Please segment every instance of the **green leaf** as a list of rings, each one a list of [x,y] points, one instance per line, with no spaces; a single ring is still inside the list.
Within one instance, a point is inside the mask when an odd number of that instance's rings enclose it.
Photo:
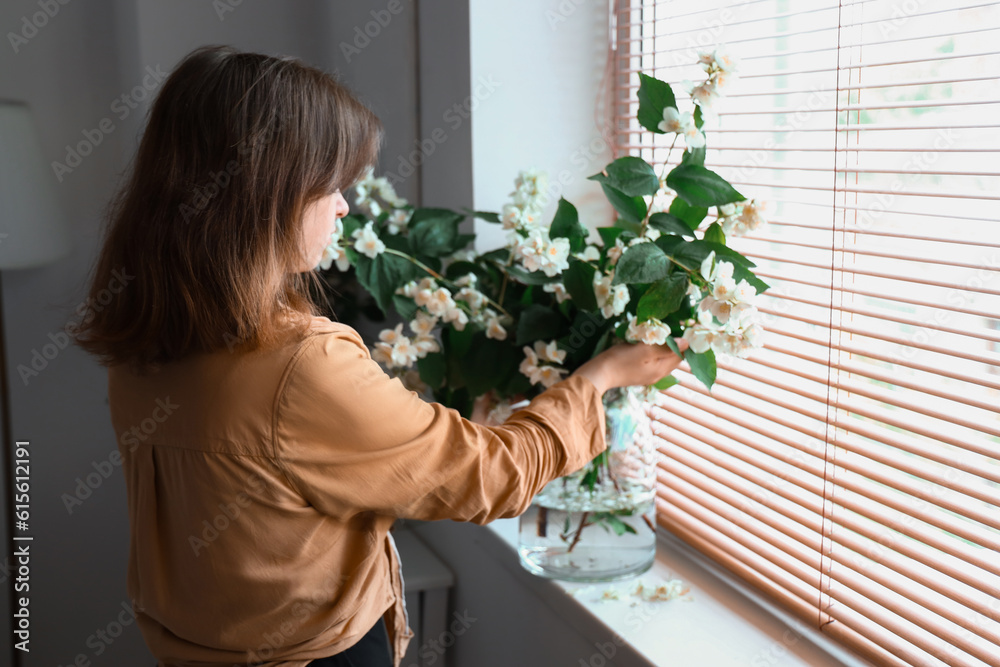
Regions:
[[[677,384],[678,384],[678,380],[672,375],[668,375],[656,382],[653,386],[660,390],[665,390]]]
[[[624,231],[623,228],[615,226],[616,227],[600,227],[596,229],[601,239],[603,244],[606,248],[613,247],[618,236]]]
[[[666,185],[678,193],[678,196],[692,206],[703,207],[709,207],[744,200],[744,196],[737,191],[724,179],[714,172],[702,166],[693,164],[681,164],[673,169],[666,178]]]
[[[551,277],[547,276],[541,271],[530,272],[517,265],[513,264],[503,269],[508,272],[510,276],[527,285],[541,285],[559,281],[561,276],[557,275]]]
[[[687,148],[682,155],[681,164],[690,164],[704,166],[706,154],[706,146],[702,146],[697,148]]]
[[[691,241],[687,241],[677,246],[672,254],[673,259],[685,268],[694,272],[698,272],[702,263],[712,251],[708,243],[700,240],[695,240]]]
[[[683,358],[683,354],[681,352],[675,340],[672,336],[668,336],[665,342],[670,348],[679,358]]]
[[[499,385],[509,369],[519,364],[520,351],[512,347],[507,343],[487,338],[484,332],[479,331],[475,334],[468,354],[464,356],[462,361],[463,375],[471,396],[477,396],[483,394]]]
[[[720,225],[716,222],[713,222],[705,231],[703,240],[707,242],[717,243],[721,245],[724,245],[726,241],[725,235]]]
[[[563,274],[564,284],[573,302],[580,310],[589,311],[596,310],[597,306],[596,297],[593,286],[593,279],[596,272],[595,268],[589,264],[576,258],[570,258],[568,270]]]
[[[446,366],[444,355],[440,352],[427,353],[423,358],[417,360],[417,366],[421,380],[427,384],[432,389],[438,389],[444,381]]]
[[[745,280],[750,284],[754,286],[757,294],[762,294],[770,288],[770,285],[760,279],[744,266],[734,263],[734,269],[733,278],[738,284],[741,280]]]
[[[476,275],[479,280],[484,280],[488,281],[493,280],[486,268],[474,262],[464,261],[456,261],[448,265],[444,276],[450,280],[454,280],[462,277],[470,273]]]
[[[466,208],[461,209],[468,215],[491,223],[500,223],[501,221],[499,213],[491,212],[477,211]]]
[[[615,226],[620,228],[625,231],[620,237],[623,243],[624,243],[638,236],[641,230],[641,223],[629,221],[618,217],[615,222]]]
[[[669,256],[673,255],[677,247],[687,242],[680,236],[671,234],[665,234],[667,235],[662,235],[653,242],[659,247]]]
[[[637,115],[638,122],[647,129],[656,133],[664,133],[657,127],[663,119],[663,112],[666,107],[676,107],[675,97],[668,83],[639,72],[640,86],[638,93],[639,107]]]
[[[708,207],[695,207],[690,205],[681,198],[677,196],[672,202],[669,211],[670,214],[684,221],[692,231],[697,229],[702,221],[708,213]]]
[[[452,247],[450,252],[454,252],[463,249],[470,243],[474,242],[476,238],[476,234],[458,234]]]
[[[575,206],[564,198],[560,198],[554,218],[550,226],[549,233],[550,238],[567,238],[570,242],[570,248],[572,252],[579,252],[583,250],[588,231],[584,226],[580,224],[578,212]]]
[[[707,387],[710,391],[716,379],[717,367],[714,353],[710,348],[703,353],[695,353],[689,347],[684,353],[684,358],[688,363],[693,375]]]
[[[630,525],[626,523],[612,513],[604,512],[600,512],[593,515],[593,521],[600,525],[609,527],[618,536],[624,535],[626,532],[636,534],[636,530]]]
[[[628,196],[641,196],[654,194],[659,188],[659,179],[650,165],[639,157],[631,156],[625,156],[614,161],[606,166],[603,172],[593,175],[588,178],[615,188]]]
[[[700,129],[704,126],[704,120],[702,110],[700,105],[696,105],[695,110],[693,114],[693,120],[697,128]]]
[[[652,317],[661,320],[673,313],[679,308],[687,291],[688,281],[686,274],[680,273],[675,273],[651,285],[639,300],[636,315],[638,321],[644,321]]]
[[[342,217],[343,233],[343,238],[348,239],[352,239],[353,232],[364,227],[366,221],[357,215],[350,214]]]
[[[408,226],[409,230],[408,238],[411,251],[415,254],[421,254],[436,257],[448,254],[454,251],[458,238],[458,220],[461,216],[456,217],[453,213],[446,211],[439,215],[426,214],[414,222],[412,218]],[[419,209],[418,212],[425,211],[435,211],[435,209]],[[413,218],[417,218],[416,212]]]
[[[355,264],[357,277],[362,286],[371,293],[383,314],[388,314],[390,308],[393,304],[393,298],[395,290],[411,280],[421,278],[424,272],[406,258],[384,252],[372,259],[362,254],[357,255]],[[383,240],[388,247],[399,244],[392,236]]]
[[[756,266],[755,263],[740,253],[727,246],[706,239],[702,242],[709,251],[715,251],[718,258],[730,260],[735,264],[750,267]]]
[[[734,266],[733,278],[738,282],[744,279],[756,288],[758,294],[762,294],[770,288],[768,284],[757,277],[750,269],[756,264],[738,252],[724,245],[709,241],[690,242],[697,245],[691,251],[697,251],[697,255],[704,259],[710,251],[715,251],[717,260],[723,260],[730,261]]]
[[[399,316],[405,320],[409,320],[413,319],[418,308],[413,299],[399,294],[392,294],[392,303]]]
[[[660,212],[652,214],[649,218],[648,223],[650,226],[664,233],[673,234],[695,238],[694,233],[683,220],[669,213]]]
[[[511,251],[507,248],[502,247],[479,255],[479,259],[496,262],[502,264],[506,264]]]
[[[443,334],[446,344],[446,348],[450,357],[460,359],[467,354],[471,345],[474,334],[473,328],[468,325],[461,331],[449,326],[444,327]]]
[[[651,242],[645,242],[626,248],[618,262],[612,284],[629,283],[653,283],[666,277],[670,271],[670,260],[660,247]]]
[[[642,197],[634,196],[629,196],[617,189],[602,182],[602,188],[608,200],[623,219],[630,222],[636,223],[640,223],[645,217],[647,210],[645,202]]]
[[[448,209],[440,208],[417,208],[414,211],[408,223],[408,227],[412,229],[414,227],[425,220],[443,219],[447,219],[457,223],[464,219],[464,215]]]
[[[543,340],[548,341],[559,337],[565,327],[565,320],[559,313],[546,306],[538,304],[533,304],[524,309],[518,318],[515,345],[519,346],[532,343],[537,340]]]

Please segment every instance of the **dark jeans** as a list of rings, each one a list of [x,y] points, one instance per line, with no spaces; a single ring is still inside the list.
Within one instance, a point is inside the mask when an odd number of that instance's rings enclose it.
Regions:
[[[325,658],[317,659],[308,663],[308,667],[392,667],[393,663],[384,621],[381,617],[372,628],[354,645],[338,654]]]

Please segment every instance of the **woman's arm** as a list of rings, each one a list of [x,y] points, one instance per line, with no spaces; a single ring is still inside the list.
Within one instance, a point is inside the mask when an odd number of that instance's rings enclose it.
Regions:
[[[274,457],[294,488],[319,511],[344,520],[363,511],[424,520],[451,519],[481,523],[521,514],[546,483],[578,469],[606,448],[602,391],[587,373],[577,373],[549,388],[501,426],[487,427],[463,418],[457,411],[437,403],[427,403],[377,366],[355,331],[318,334],[307,339],[289,365],[276,398],[273,429]]]

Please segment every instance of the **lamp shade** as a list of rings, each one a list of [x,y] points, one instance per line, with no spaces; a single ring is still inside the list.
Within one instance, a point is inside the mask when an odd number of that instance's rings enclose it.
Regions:
[[[55,261],[69,254],[71,244],[68,224],[56,196],[53,173],[46,163],[34,122],[28,107],[22,103],[1,101],[0,106],[0,269],[20,269],[41,266]]]

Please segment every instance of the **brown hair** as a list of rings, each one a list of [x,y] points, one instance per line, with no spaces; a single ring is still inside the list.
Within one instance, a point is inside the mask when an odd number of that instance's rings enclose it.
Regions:
[[[352,186],[375,161],[383,133],[379,119],[332,77],[295,59],[240,52],[230,47],[203,47],[189,54],[168,77],[155,100],[129,176],[109,206],[104,244],[94,270],[87,303],[94,304],[124,273],[130,280],[105,306],[87,308],[86,316],[70,328],[76,343],[108,365],[127,363],[136,371],[222,347],[256,349],[303,332],[309,316],[319,312],[308,289],[318,283],[316,272],[295,273],[302,260],[302,216],[307,205],[320,197]]]

